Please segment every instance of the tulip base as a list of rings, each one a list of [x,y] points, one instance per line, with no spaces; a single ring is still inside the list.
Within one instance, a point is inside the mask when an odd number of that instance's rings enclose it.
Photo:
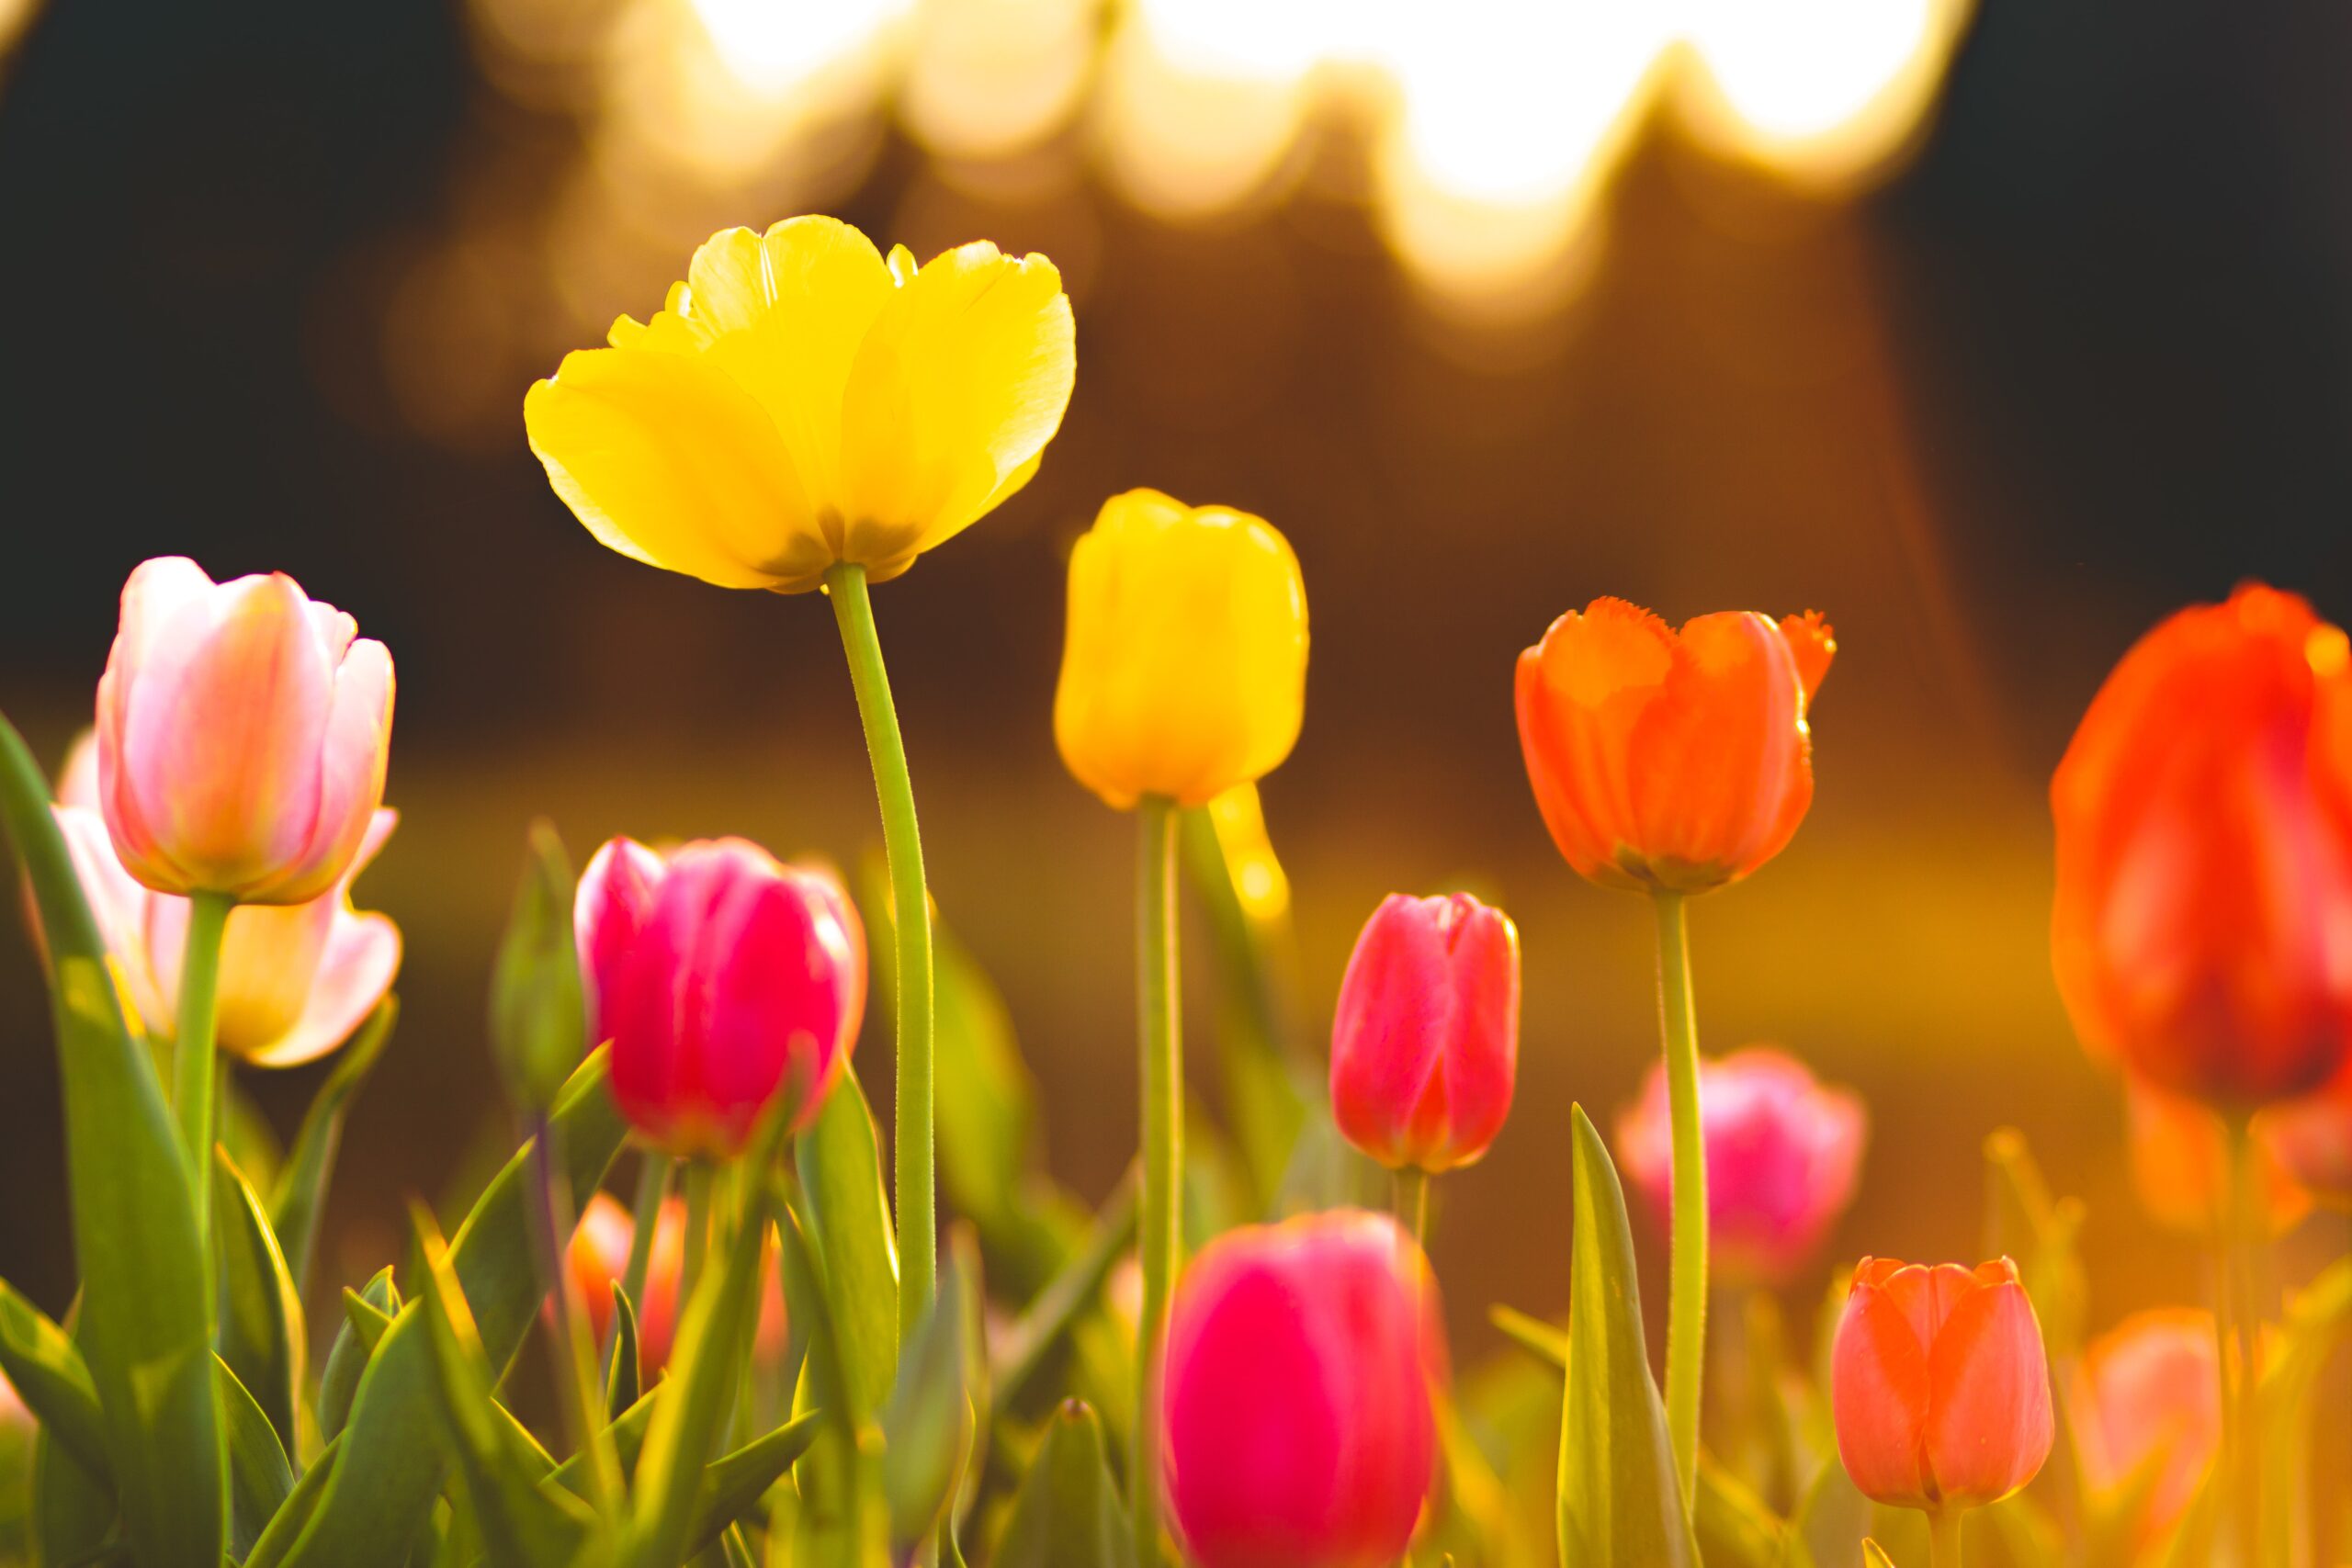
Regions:
[[[1139,804],[1137,937],[1138,1003],[1143,1157],[1138,1243],[1143,1300],[1136,1332],[1137,1393],[1129,1468],[1137,1563],[1148,1568],[1160,1562],[1156,1427],[1151,1404],[1157,1351],[1180,1261],[1182,1124],[1182,1043],[1177,980],[1175,852],[1178,818],[1174,803],[1162,796],[1146,796]]]
[[[1654,896],[1659,956],[1661,1034],[1668,1091],[1671,1140],[1671,1252],[1665,1395],[1670,1439],[1686,1507],[1693,1502],[1701,1419],[1708,1285],[1708,1190],[1701,1111],[1697,1042],[1684,896],[1661,890]]]
[[[893,1138],[895,1224],[900,1266],[899,1323],[902,1340],[917,1332],[933,1294],[937,1251],[934,1177],[933,974],[932,927],[919,828],[908,764],[876,630],[864,566],[844,561],[828,570],[823,581],[835,612],[863,725],[879,802],[892,894],[897,998],[896,1105]]]
[[[1928,1514],[1930,1541],[1929,1568],[1961,1568],[1962,1558],[1962,1532],[1963,1510],[1957,1508],[1933,1510]]]
[[[175,1065],[175,1108],[194,1184],[198,1238],[209,1235],[212,1148],[216,1084],[216,995],[223,934],[235,900],[226,894],[200,893],[192,896],[180,979]]]

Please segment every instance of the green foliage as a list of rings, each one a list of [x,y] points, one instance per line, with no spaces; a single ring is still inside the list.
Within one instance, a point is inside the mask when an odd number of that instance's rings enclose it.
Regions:
[[[282,1246],[287,1265],[299,1294],[308,1284],[320,1222],[347,1114],[356,1096],[389,1044],[400,1012],[397,998],[388,994],[338,1054],[334,1067],[313,1099],[277,1178],[270,1206],[270,1226]]]
[[[233,1556],[244,1557],[292,1491],[295,1479],[290,1461],[267,1414],[225,1359],[216,1357],[215,1367],[224,1418],[231,1491],[230,1550]]]
[[[222,1149],[216,1147],[211,1176],[218,1297],[217,1342],[219,1353],[244,1390],[266,1416],[285,1451],[297,1447],[296,1416],[303,1389],[306,1335],[300,1299],[287,1263],[259,1199]]]
[[[103,1416],[89,1371],[70,1337],[6,1282],[0,1280],[0,1370],[52,1440],[61,1445],[84,1472],[110,1487],[111,1472],[106,1445]]]
[[[1067,1400],[1057,1408],[1027,1467],[992,1559],[998,1568],[1134,1568],[1132,1533],[1111,1474],[1102,1429],[1092,1410],[1079,1400]]]
[[[540,818],[531,825],[525,865],[493,968],[490,1032],[494,1058],[514,1101],[528,1111],[550,1105],[583,1054],[587,1031],[584,998],[572,920],[575,882],[565,851],[551,824]]]

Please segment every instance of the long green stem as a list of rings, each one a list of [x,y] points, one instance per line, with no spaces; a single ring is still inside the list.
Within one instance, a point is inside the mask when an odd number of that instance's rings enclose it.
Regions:
[[[672,1160],[650,1147],[643,1152],[633,1205],[631,1243],[623,1276],[623,1287],[633,1311],[643,1312],[643,1297],[662,1211],[670,1185]]]
[[[1928,1515],[1930,1535],[1930,1568],[1962,1568],[1962,1529],[1964,1512],[1957,1507],[1930,1510]]]
[[[1671,1266],[1665,1394],[1670,1438],[1686,1507],[1693,1503],[1702,1393],[1708,1265],[1708,1190],[1701,1115],[1697,1042],[1684,897],[1679,894],[1660,892],[1654,897],[1659,954],[1662,1043],[1668,1079],[1671,1130],[1672,1174]]]
[[[544,1111],[534,1114],[530,1136],[531,1201],[529,1218],[535,1266],[550,1305],[552,1369],[572,1451],[583,1456],[588,1501],[604,1518],[614,1518],[622,1495],[617,1458],[597,1394],[594,1352],[578,1287],[564,1261],[575,1214],[571,1191],[556,1172],[561,1168],[552,1146],[555,1130]]]
[[[1143,1152],[1138,1250],[1144,1293],[1136,1336],[1137,1397],[1130,1450],[1136,1561],[1144,1568],[1160,1562],[1156,1429],[1151,1403],[1157,1351],[1180,1258],[1182,1120],[1182,1084],[1174,867],[1177,817],[1170,800],[1148,795],[1139,805],[1137,936],[1138,1009]]]
[[[893,896],[898,1000],[894,1153],[894,1199],[900,1268],[899,1317],[901,1340],[916,1333],[933,1293],[937,1247],[934,1180],[933,972],[931,921],[918,821],[905,751],[893,705],[863,566],[843,562],[829,570],[825,577],[849,664],[878,797]]]
[[[217,982],[224,931],[235,900],[224,894],[200,893],[192,897],[179,981],[177,1031],[175,1063],[175,1101],[183,1146],[194,1178],[198,1238],[209,1238],[216,1071],[215,1038]]]
[[[706,1160],[695,1159],[686,1163],[684,1177],[685,1208],[680,1280],[676,1299],[681,1312],[693,1298],[709,1246],[709,1230],[716,1168]]]
[[[2225,1462],[2234,1463],[2233,1505],[2242,1568],[2255,1568],[2262,1560],[2262,1480],[2259,1342],[2262,1311],[2256,1281],[2256,1253],[2263,1244],[2264,1222],[2259,1208],[2253,1144],[2247,1118],[2236,1115],[2226,1119],[2227,1207],[2221,1235],[2223,1298],[2229,1301],[2235,1344],[2224,1343],[2224,1398],[2233,1409],[2237,1442]]]

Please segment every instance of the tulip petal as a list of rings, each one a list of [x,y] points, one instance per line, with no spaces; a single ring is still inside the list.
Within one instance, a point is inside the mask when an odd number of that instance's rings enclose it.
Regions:
[[[245,1047],[239,1053],[255,1066],[291,1067],[326,1055],[348,1040],[390,989],[400,965],[403,944],[396,924],[386,915],[339,910],[300,1014],[278,1039]]]
[[[656,894],[668,868],[661,854],[622,835],[601,845],[582,874],[575,896],[574,935],[593,1014],[599,991],[613,975],[651,915]],[[592,1016],[591,1027],[597,1043],[609,1037],[610,1032]]]
[[[1838,649],[1834,630],[1820,611],[1807,611],[1801,615],[1781,617],[1778,626],[1789,645],[1798,671],[1805,702],[1808,707]]]
[[[125,870],[115,850],[105,821],[95,808],[61,805],[52,808],[80,886],[113,964],[115,976],[128,1000],[127,1014],[155,1038],[169,1037],[175,1025],[172,994],[160,989],[147,943],[148,910],[158,901],[186,902],[152,892]]]
[[[1839,1455],[1850,1477],[1865,1496],[1900,1506],[1924,1508],[1936,1499],[1926,1467],[1925,1427],[1931,1386],[1928,1359],[1909,1314],[1865,1277],[1860,1278],[1848,1301],[1833,1348],[1832,1390]]]
[[[527,434],[557,492],[601,544],[633,558],[729,588],[813,586],[831,556],[815,525],[808,493],[764,406],[724,370],[700,356],[632,346],[567,354],[555,378],[533,384],[524,404]]]
[[[1775,624],[1754,613],[1730,612],[1697,617],[1683,626],[1679,642],[1688,658],[1674,668],[1658,700],[1645,707],[1629,740],[1630,779],[1638,841],[1653,863],[1717,872],[1724,881],[1771,857],[1793,832],[1797,820],[1785,810],[1792,770],[1810,777],[1804,756],[1802,688],[1790,647]]]
[[[1929,1354],[1929,1412],[1923,1437],[1934,1482],[1944,1499],[1970,1506],[1988,1505],[2018,1490],[2037,1472],[2049,1454],[2054,1433],[2051,1392],[2041,1337],[2030,1301],[2013,1275],[2007,1282],[1969,1289],[1952,1304]]]
[[[395,686],[392,661],[383,644],[371,638],[351,642],[334,678],[324,742],[319,757],[318,803],[312,840],[300,865],[289,869],[264,902],[296,903],[324,896],[329,888],[356,874],[391,829],[380,805],[385,786]]]
[[[1640,845],[1631,780],[1633,738],[1642,717],[1685,657],[1674,634],[1657,616],[1621,600],[1604,597],[1556,619],[1537,646],[1521,656],[1516,694],[1522,748],[1540,809],[1562,853],[1581,874],[1612,885],[1637,887],[1646,886],[1620,866],[1620,852]]]
[[[987,242],[975,242],[936,256],[893,293],[876,318],[850,373],[842,415],[842,509],[847,530],[843,554],[886,576],[968,525],[1012,488],[1022,468],[1039,454],[1058,428],[1075,384],[1074,321],[1056,267],[1041,255],[1008,258]]]

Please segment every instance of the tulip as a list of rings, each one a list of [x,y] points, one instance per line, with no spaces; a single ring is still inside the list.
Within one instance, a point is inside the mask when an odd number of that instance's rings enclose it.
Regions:
[[[2352,1205],[2352,1059],[2327,1084],[2312,1095],[2271,1108],[2255,1120],[2257,1143],[2267,1145],[2288,1178],[2339,1207]]]
[[[398,822],[396,811],[378,809],[357,852],[328,892],[300,906],[240,906],[229,913],[221,942],[216,995],[217,1044],[256,1066],[286,1067],[313,1060],[344,1043],[386,996],[401,963],[401,934],[389,917],[354,909],[350,885],[373,859]],[[118,857],[102,816],[88,802],[95,779],[86,745],[78,746],[61,776],[61,803],[53,809],[79,883],[113,963],[130,1012],[154,1039],[174,1039],[177,1026],[181,973],[191,901],[152,890],[135,880]]]
[[[1434,1294],[1419,1252],[1385,1216],[1342,1210],[1228,1233],[1203,1250],[1184,1275],[1171,1311],[1159,1401],[1164,1485],[1177,1530],[1197,1568],[1385,1568],[1405,1551],[1431,1485],[1435,1432],[1430,1382],[1433,1368]]]
[[[1823,1086],[1802,1062],[1770,1047],[1750,1047],[1701,1065],[1701,1115],[1709,1184],[1708,1230],[1713,1264],[1727,1282],[1754,1288],[1784,1285],[1816,1256],[1829,1231],[1852,1199],[1867,1135],[1868,1115],[1859,1098],[1846,1089]],[[1651,1067],[1639,1098],[1620,1115],[1617,1141],[1620,1170],[1661,1217],[1670,1213],[1673,1175],[1666,1075],[1661,1063]]]
[[[1837,1331],[1832,1358],[1832,1399],[1839,1457],[1858,1489],[1879,1503],[1924,1510],[1930,1516],[1937,1568],[1956,1561],[1960,1514],[2013,1495],[2033,1478],[2048,1456],[2055,1434],[2050,1382],[2040,1325],[2013,1262],[2004,1258],[1970,1269],[1955,1263],[1930,1267],[1865,1258],[1857,1270]]]
[[[678,1156],[729,1157],[741,1150],[773,1104],[794,1133],[808,1127],[846,1065],[862,1016],[866,976],[864,933],[847,896],[829,873],[782,864],[746,840],[690,842],[662,859],[624,840],[608,843],[593,859],[575,898],[575,925],[597,1038],[611,1041],[609,1081],[617,1104],[634,1126],[657,1145]]]
[[[1806,710],[1836,649],[1829,626],[1815,614],[1775,622],[1751,612],[1697,616],[1677,633],[1653,614],[1614,598],[1562,615],[1518,661],[1516,686],[1518,723],[1525,761],[1539,807],[1559,850],[1577,873],[1600,885],[1643,891],[1702,892],[1749,875],[1788,844],[1814,793]]]
[[[394,686],[391,660],[380,642],[358,638],[352,616],[306,597],[293,580],[280,573],[216,584],[192,560],[160,557],[136,568],[123,588],[121,620],[98,691],[96,769],[99,803],[120,863],[142,885],[160,893],[216,895],[250,904],[302,905],[331,892],[358,856],[382,797]]]
[[[1385,1166],[1437,1173],[1477,1161],[1498,1134],[1510,1106],[1518,1046],[1520,962],[1518,932],[1508,917],[1464,893],[1425,899],[1393,894],[1379,906],[1361,934],[1343,979],[1333,1032],[1329,1091],[1337,1124],[1351,1144]]]
[[[623,1283],[635,1229],[628,1209],[606,1192],[593,1195],[567,1247],[567,1265],[589,1313],[593,1337],[601,1344],[611,1326],[614,1285]],[[655,1227],[641,1300],[634,1302],[640,1367],[649,1374],[666,1366],[673,1344],[678,1317],[685,1245],[686,1204],[673,1197],[662,1203]],[[774,1363],[786,1345],[786,1310],[777,1269],[763,1261],[761,1305],[753,1351],[763,1362]]]
[[[1288,756],[1301,727],[1307,649],[1306,606],[1297,561],[1285,539],[1261,518],[1219,507],[1192,508],[1155,491],[1136,490],[1110,499],[1071,555],[1065,651],[1054,704],[1055,734],[1061,755],[1073,776],[1115,808],[1128,809],[1148,795],[1190,807],[1261,777]]]
[[[2194,1235],[2213,1237],[2226,1217],[2229,1177],[2225,1131],[2219,1116],[2193,1099],[2171,1093],[2132,1074],[2126,1074],[2125,1103],[2130,1167],[2135,1190],[2150,1214],[2165,1226]],[[2252,1124],[2256,1188],[2265,1228],[2275,1237],[2293,1228],[2310,1210],[2310,1197],[2281,1158],[2279,1131],[2290,1108],[2305,1102],[2289,1102],[2256,1116]]]
[[[726,587],[808,592],[837,564],[858,565],[874,582],[894,577],[1023,487],[1060,423],[1074,384],[1074,321],[1057,270],[1043,255],[1010,258],[984,241],[948,250],[919,268],[902,245],[885,258],[860,231],[827,217],[781,220],[762,234],[739,227],[711,236],[649,322],[619,317],[605,348],[573,351],[524,400],[527,437],[558,494],[600,543],[628,558]]]
[[[2155,1545],[2180,1517],[2202,1484],[2221,1448],[2222,1394],[2213,1319],[2208,1312],[2165,1308],[2136,1314],[2088,1345],[2075,1375],[2070,1421],[2084,1478],[2094,1493],[2115,1498],[2152,1469],[2154,1477],[2141,1505],[2133,1537],[2143,1551]]]
[[[2223,604],[2183,609],[2141,639],[2110,673],[2079,726],[2051,784],[2058,860],[2052,949],[2060,991],[2084,1043],[2162,1086],[2235,1114],[2315,1090],[2341,1066],[2352,1043],[2352,660],[2345,635],[2293,595],[2248,584]]]

